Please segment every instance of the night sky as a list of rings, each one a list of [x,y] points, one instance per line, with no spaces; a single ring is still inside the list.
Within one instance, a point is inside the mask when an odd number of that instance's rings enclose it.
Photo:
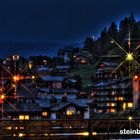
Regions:
[[[113,21],[119,23],[120,19],[126,16],[130,15],[131,12],[134,12],[136,18],[138,21],[140,14],[140,0],[0,0],[0,39],[3,43],[0,43],[0,48],[4,51],[0,55],[2,57],[16,53],[26,56],[34,54],[37,55],[44,55],[48,54],[51,55],[56,52],[56,48],[63,47],[69,44],[73,44],[81,45],[83,42],[86,36],[93,35],[97,38],[100,32],[104,27],[109,25]],[[43,42],[43,43],[36,45],[32,44],[31,46],[25,42]],[[15,46],[13,42],[18,42]],[[19,42],[24,42],[24,45]]]

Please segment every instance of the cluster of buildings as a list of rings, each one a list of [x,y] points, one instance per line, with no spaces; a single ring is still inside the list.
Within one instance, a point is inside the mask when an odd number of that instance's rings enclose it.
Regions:
[[[115,113],[119,112],[132,111],[136,109],[139,105],[139,92],[140,88],[139,83],[139,76],[137,75],[136,74],[133,78],[125,77],[120,76],[120,72],[117,71],[113,72],[114,70],[119,64],[110,62],[103,62],[99,64],[96,71],[96,80],[94,81],[98,82],[94,84],[93,89],[92,96],[93,94],[93,104],[94,112],[97,113]]]
[[[118,63],[107,62],[103,61],[96,67],[96,79],[91,88],[90,86],[88,90],[82,89],[77,88],[78,79],[69,76],[69,72],[74,68],[80,65],[84,65],[89,64],[91,60],[89,55],[85,52],[77,48],[65,48],[58,51],[57,57],[52,58],[45,56],[33,56],[28,59],[26,59],[18,55],[14,55],[10,57],[1,60],[0,65],[0,80],[1,84],[0,89],[0,106],[1,110],[0,114],[1,118],[6,119],[32,120],[37,119],[73,119],[71,118],[88,119],[92,117],[91,113],[92,114],[114,114],[118,112],[132,111],[138,107],[139,103],[139,77],[135,75],[134,79],[126,77],[121,77],[119,72],[111,73],[118,65]]]
[[[61,54],[62,50],[59,50],[59,53],[57,57],[52,58],[45,56],[34,56],[26,59],[18,55],[14,55],[7,58],[1,60],[0,65],[0,83],[1,81],[0,88],[0,106],[1,110],[0,114],[1,118],[6,119],[31,120],[29,119],[60,119],[73,118],[88,119],[90,114],[89,113],[89,105],[92,101],[88,99],[80,99],[79,94],[81,92],[77,86],[78,80],[74,77],[67,76],[72,67],[76,64],[82,65],[84,64],[87,59],[87,55],[80,55],[77,50],[74,54],[75,49],[73,48],[71,53],[68,53],[69,49],[64,50],[65,55]],[[78,62],[74,59],[80,57]],[[83,63],[80,59],[84,60],[84,63]]]

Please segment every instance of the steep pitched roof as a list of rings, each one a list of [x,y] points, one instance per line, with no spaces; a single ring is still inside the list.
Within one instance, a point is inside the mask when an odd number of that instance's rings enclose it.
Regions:
[[[88,105],[82,101],[78,100],[74,100],[72,101],[64,102],[60,102],[57,104],[52,108],[50,109],[53,111],[58,111],[70,105],[74,105],[84,109],[88,107]]]

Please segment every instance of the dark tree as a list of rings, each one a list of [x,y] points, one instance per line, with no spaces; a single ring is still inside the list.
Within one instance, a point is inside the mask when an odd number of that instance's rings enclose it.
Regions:
[[[77,82],[75,86],[76,86],[76,89],[80,90],[82,87],[82,77],[81,79],[80,75],[76,75],[75,74],[74,79],[78,81]]]
[[[105,28],[101,31],[100,40],[100,44],[101,46],[105,46],[105,45],[108,41],[109,37],[108,39],[107,30],[107,28]]]
[[[118,38],[118,31],[117,26],[115,22],[112,22],[108,30],[108,34],[114,39],[117,40]]]
[[[93,54],[94,44],[94,39],[91,37],[87,37],[84,42],[84,49],[90,53]]]

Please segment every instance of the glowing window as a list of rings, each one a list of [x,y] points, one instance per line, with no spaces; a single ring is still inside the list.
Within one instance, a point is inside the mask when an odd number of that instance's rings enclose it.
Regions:
[[[113,113],[115,112],[115,109],[111,109],[110,112]]]
[[[123,103],[123,110],[126,110],[126,103]]]
[[[129,108],[133,107],[133,103],[129,102],[131,103],[128,103],[128,107],[131,107]]]
[[[115,93],[116,92],[112,91],[112,95],[115,95]]]
[[[67,111],[67,115],[74,115],[74,111],[68,110]]]
[[[96,112],[101,113],[103,112],[103,110],[99,110]]]
[[[20,115],[19,118],[20,120],[24,120],[24,115]]]
[[[29,115],[27,115],[23,118],[26,120],[29,120]]]
[[[12,57],[13,61],[15,61],[19,60],[19,55],[13,55]]]
[[[29,69],[32,69],[32,66],[34,65],[30,64],[28,65]]]
[[[29,120],[29,115],[20,115],[19,118],[21,120]]]
[[[8,127],[5,129],[11,130],[12,128],[13,127]]]
[[[111,103],[111,106],[114,107],[116,105],[113,103]]]
[[[46,112],[42,112],[42,116],[47,116],[49,114]]]
[[[123,97],[119,97],[119,100],[122,101],[123,101]]]
[[[68,107],[66,111],[66,115],[75,115],[76,114],[76,110],[75,107],[71,106],[69,107]]]

